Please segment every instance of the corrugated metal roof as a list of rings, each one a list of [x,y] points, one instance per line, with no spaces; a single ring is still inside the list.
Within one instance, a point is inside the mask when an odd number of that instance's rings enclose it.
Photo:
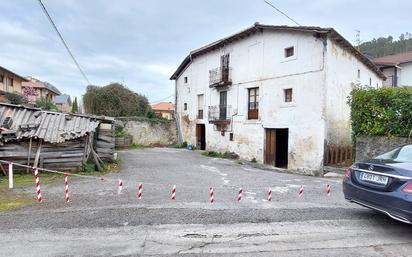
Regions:
[[[1,127],[8,116],[12,119],[12,124],[8,130],[2,128],[1,135],[10,132],[15,132],[16,139],[34,138],[38,138],[42,139],[46,142],[55,143],[59,143],[85,136],[89,132],[94,132],[102,120],[113,122],[113,119],[102,117],[82,115],[63,113],[58,112],[46,111],[36,108],[32,108],[8,104],[0,103],[0,123]],[[3,137],[1,141],[7,141],[7,137]]]

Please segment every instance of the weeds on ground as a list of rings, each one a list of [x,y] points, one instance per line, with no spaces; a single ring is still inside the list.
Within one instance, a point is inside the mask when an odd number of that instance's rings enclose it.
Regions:
[[[210,151],[206,151],[201,154],[208,157],[220,158],[229,159],[235,159],[233,160],[239,159],[239,157],[236,153],[230,152],[222,152]]]
[[[5,189],[0,189],[0,212],[13,210],[21,207],[27,204],[32,201],[29,196],[25,195],[17,195],[9,190]]]
[[[186,141],[184,142],[183,142],[179,144],[174,145],[174,148],[187,148],[187,144],[188,145]]]

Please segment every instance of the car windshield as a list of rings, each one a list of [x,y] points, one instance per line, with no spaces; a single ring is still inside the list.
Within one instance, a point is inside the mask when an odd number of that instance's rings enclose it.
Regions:
[[[400,147],[381,155],[380,155],[374,158],[376,159],[391,160],[397,162],[412,162],[412,145],[406,145],[401,147]]]

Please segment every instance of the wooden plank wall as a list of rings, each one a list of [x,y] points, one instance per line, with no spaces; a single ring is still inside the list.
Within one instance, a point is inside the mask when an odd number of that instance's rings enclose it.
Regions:
[[[115,149],[115,143],[114,130],[112,129],[106,129],[100,128],[98,131],[96,146],[96,151],[100,158],[105,161],[111,161],[113,160],[113,156]]]
[[[66,170],[70,169],[81,170],[82,166],[82,159],[84,151],[85,138],[79,138],[79,139],[68,141],[58,144],[42,143],[39,163],[40,168],[41,167],[58,170]],[[21,141],[19,142],[10,142],[0,147],[0,159],[11,161],[22,164],[27,164],[29,149],[29,141]],[[36,140],[33,140],[30,161],[30,165],[33,165],[38,147],[40,141]]]

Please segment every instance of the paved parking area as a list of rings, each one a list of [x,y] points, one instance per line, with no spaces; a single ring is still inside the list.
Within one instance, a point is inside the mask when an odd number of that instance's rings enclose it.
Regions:
[[[328,179],[290,174],[258,169],[229,160],[204,157],[198,152],[166,148],[141,149],[119,152],[122,162],[122,173],[107,175],[104,181],[85,179],[72,179],[70,185],[71,203],[67,205],[63,200],[63,185],[51,185],[43,188],[44,203],[32,205],[17,211],[0,214],[0,236],[2,240],[0,255],[9,256],[48,256],[93,255],[98,256],[135,255],[238,256],[327,256],[410,256],[412,248],[412,227],[399,223],[373,211],[345,202],[341,190],[341,178]],[[144,183],[143,198],[138,200],[136,196],[137,183]],[[120,177],[124,182],[123,194],[117,195],[117,181]],[[209,187],[214,187],[215,202],[212,206],[209,202]],[[177,188],[176,201],[170,200],[170,190],[174,184]],[[243,190],[242,202],[235,201],[240,186]],[[324,191],[327,184],[332,185],[332,193],[329,198]],[[273,190],[272,202],[266,201],[268,188]],[[298,189],[302,184],[305,190],[303,197],[298,198]]]

